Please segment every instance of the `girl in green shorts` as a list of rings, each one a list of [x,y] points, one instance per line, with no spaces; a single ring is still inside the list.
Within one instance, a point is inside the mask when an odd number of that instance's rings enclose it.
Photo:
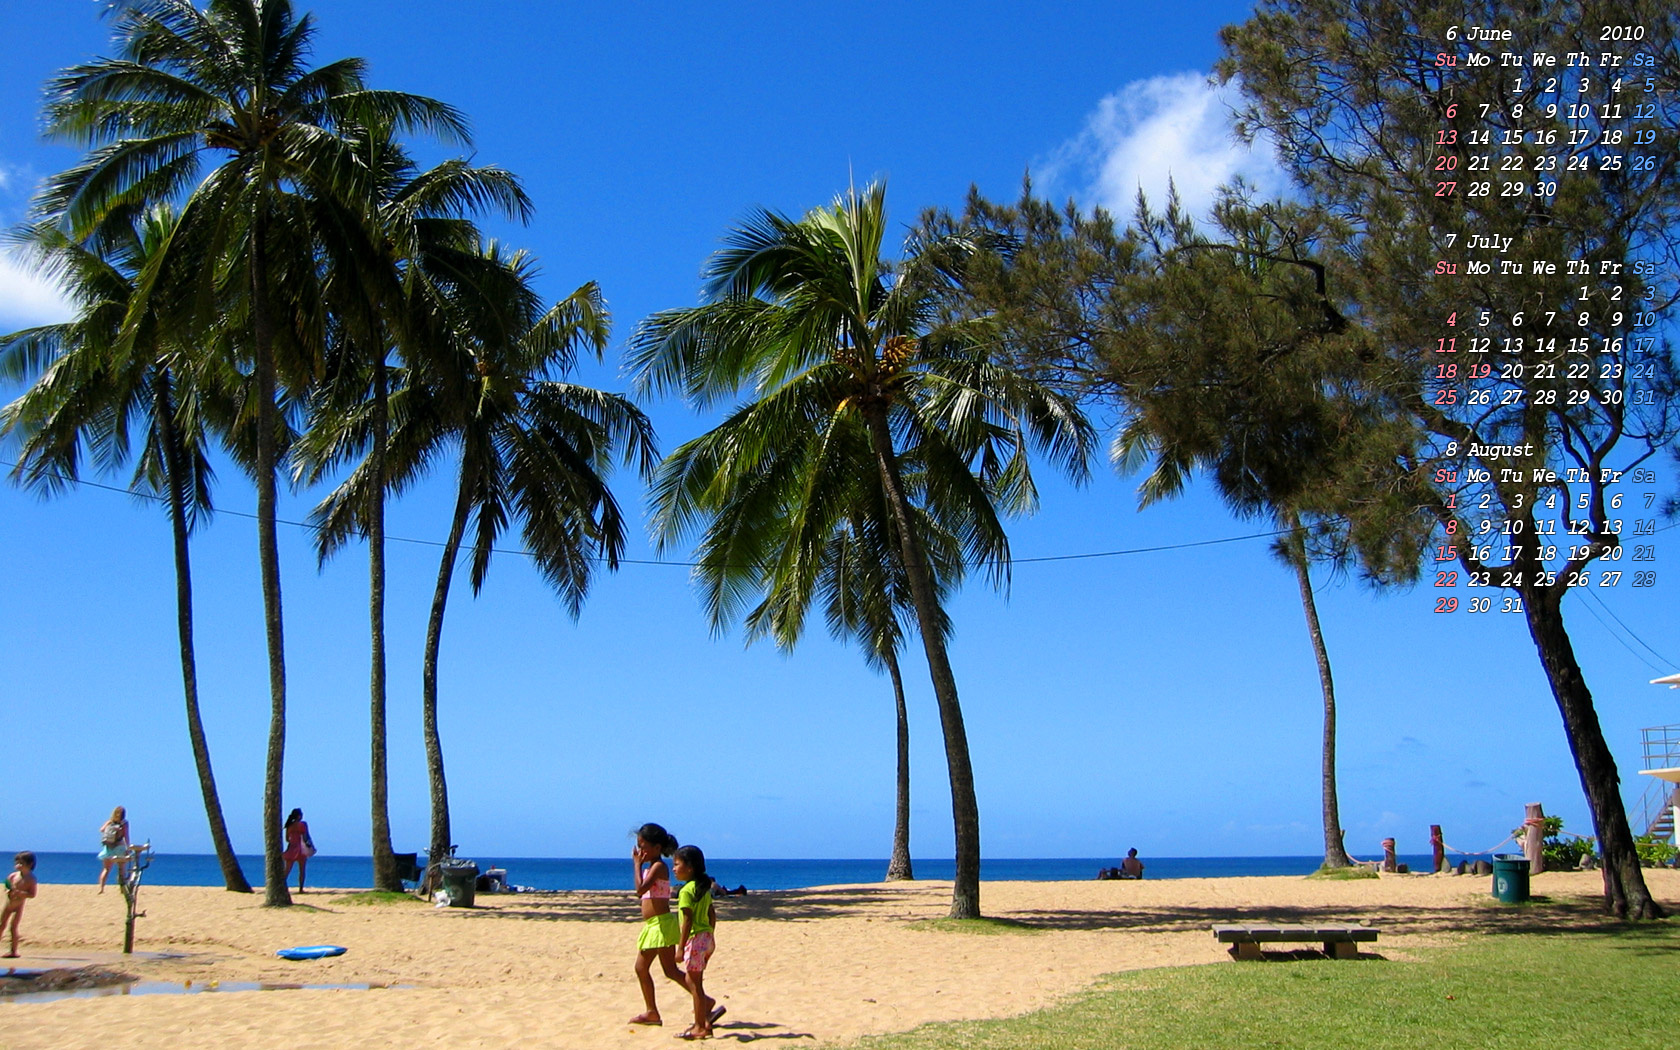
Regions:
[[[640,902],[643,923],[637,944],[638,951],[635,970],[644,999],[645,1011],[629,1020],[631,1024],[661,1025],[651,970],[656,957],[666,977],[687,988],[684,975],[676,964],[676,947],[679,941],[679,924],[671,909],[671,883],[668,867],[662,858],[676,852],[677,840],[658,824],[648,823],[638,829],[633,857],[633,883]]]

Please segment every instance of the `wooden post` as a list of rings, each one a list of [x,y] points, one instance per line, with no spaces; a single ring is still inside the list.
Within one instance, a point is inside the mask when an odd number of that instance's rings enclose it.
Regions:
[[[131,873],[126,872],[120,882],[120,887],[125,899],[126,917],[122,953],[126,955],[133,953],[134,930],[136,917],[137,891],[136,881]]]
[[[1523,849],[1529,861],[1531,875],[1544,872],[1543,842],[1544,838],[1544,816],[1541,803],[1532,803],[1525,806],[1525,837]]]
[[[148,843],[130,847],[126,864],[119,879],[119,885],[125,899],[126,913],[123,954],[132,954],[133,948],[135,919],[139,917],[144,917],[146,913],[137,911],[138,892],[143,872],[150,862],[150,847]]]
[[[1388,872],[1396,872],[1398,867],[1395,838],[1384,838],[1382,842],[1384,857],[1381,870]]]
[[[1444,839],[1440,825],[1430,825],[1430,839],[1433,856],[1433,871],[1437,873],[1446,870]]]

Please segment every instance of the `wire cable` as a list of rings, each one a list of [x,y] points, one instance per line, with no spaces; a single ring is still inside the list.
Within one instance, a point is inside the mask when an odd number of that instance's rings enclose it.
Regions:
[[[1175,544],[1084,553],[1011,559],[1014,565],[1115,557],[1186,549],[1277,537],[1293,531],[1285,528],[1251,534]],[[41,475],[67,484],[123,494],[160,503],[166,502],[165,497],[131,488],[121,487],[69,476],[54,472],[45,472]],[[700,563],[658,559],[618,558],[620,564],[692,568]],[[440,548],[446,546],[445,542],[386,534],[386,541]],[[310,522],[276,518],[276,523],[318,532],[322,526]],[[256,521],[258,515],[246,511],[222,509],[215,513]],[[527,550],[493,547],[492,552],[528,557],[532,556]],[[0,460],[0,467],[16,468],[17,464]],[[604,558],[594,557],[589,560],[604,562]]]
[[[1641,638],[1617,616],[1611,608],[1592,589],[1585,592],[1631,637],[1653,655],[1670,667],[1675,666],[1675,663],[1663,654],[1659,652]]]
[[[1654,663],[1643,654],[1629,645],[1592,606],[1584,604],[1581,606],[1604,627],[1609,636],[1647,666],[1661,673],[1664,669],[1659,665]]]

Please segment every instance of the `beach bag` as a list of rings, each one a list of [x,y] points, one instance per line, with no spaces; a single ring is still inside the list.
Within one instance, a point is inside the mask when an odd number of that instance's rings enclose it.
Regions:
[[[114,822],[109,822],[101,829],[101,841],[103,846],[112,847],[119,845],[122,839],[122,825]]]
[[[302,844],[302,853],[305,858],[313,857],[317,852],[316,848],[313,844],[312,840],[306,832],[303,838]]]

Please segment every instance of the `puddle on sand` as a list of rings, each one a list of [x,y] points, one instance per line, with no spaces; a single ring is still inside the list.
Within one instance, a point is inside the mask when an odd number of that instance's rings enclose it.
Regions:
[[[408,987],[403,985],[371,983],[320,984],[214,981],[137,981],[128,983],[98,987],[9,994],[0,995],[0,1003],[39,1003],[65,999],[79,999],[118,996],[151,995],[211,994],[239,992],[296,990],[369,990]]]

